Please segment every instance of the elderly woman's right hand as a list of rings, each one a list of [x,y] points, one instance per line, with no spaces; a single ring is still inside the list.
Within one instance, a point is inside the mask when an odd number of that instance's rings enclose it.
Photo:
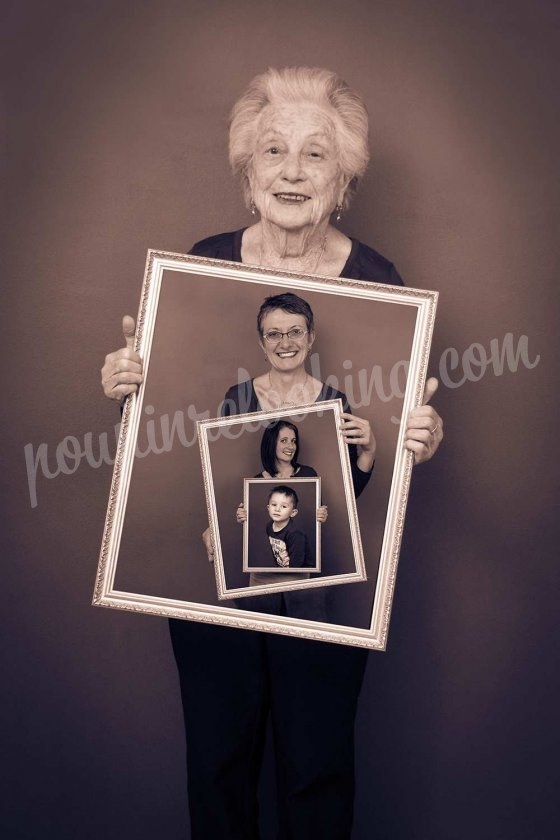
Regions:
[[[130,316],[123,316],[122,327],[126,346],[106,356],[104,365],[101,371],[101,382],[106,397],[119,401],[128,395],[137,391],[138,387],[143,382],[142,367],[142,360],[138,353],[134,351],[135,320]]]

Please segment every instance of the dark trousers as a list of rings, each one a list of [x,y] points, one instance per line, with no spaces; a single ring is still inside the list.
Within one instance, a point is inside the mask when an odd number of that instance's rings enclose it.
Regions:
[[[291,840],[350,840],[353,814],[354,782],[354,719],[367,659],[367,651],[340,645],[172,619],[170,623],[173,646],[180,677],[187,743],[188,792],[193,840],[259,840],[257,793],[268,713],[271,717],[278,789],[279,839]]]

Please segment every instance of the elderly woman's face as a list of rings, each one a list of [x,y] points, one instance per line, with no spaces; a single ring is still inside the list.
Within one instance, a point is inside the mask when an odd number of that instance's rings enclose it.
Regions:
[[[343,196],[345,184],[338,160],[334,120],[326,109],[308,102],[274,107],[270,105],[265,108],[260,117],[250,178],[253,200],[263,218],[285,229],[294,230],[317,224],[328,218]]]

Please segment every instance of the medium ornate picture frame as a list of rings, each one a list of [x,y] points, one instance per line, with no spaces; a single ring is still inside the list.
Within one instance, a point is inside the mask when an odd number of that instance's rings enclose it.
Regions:
[[[222,600],[289,590],[360,582],[367,579],[360,536],[348,449],[341,434],[342,402],[336,399],[286,411],[282,409],[209,420],[197,421],[209,520],[215,547],[214,564],[218,597]],[[272,555],[263,534],[267,519],[266,509],[268,493],[278,485],[290,485],[301,501],[296,521],[298,530],[304,525],[315,556],[312,568],[308,558],[305,568],[283,567],[272,562]],[[264,430],[282,426],[288,422],[297,433],[300,466],[294,477],[287,479],[262,477],[259,451]],[[321,553],[321,524],[316,511],[325,504],[326,539]],[[242,528],[235,520],[235,509],[241,498],[247,519]]]
[[[95,605],[384,650],[386,643],[413,459],[404,446],[404,421],[410,410],[421,403],[437,302],[437,292],[320,276],[276,272],[242,264],[149,250],[137,322],[136,347],[144,361],[144,381],[138,393],[125,401],[93,598]],[[297,602],[297,608],[278,608],[269,594],[228,600],[219,597],[215,566],[209,562],[201,536],[209,526],[205,477],[198,447],[198,421],[222,420],[220,409],[227,388],[263,373],[262,352],[255,327],[256,313],[265,297],[291,291],[306,300],[314,310],[316,339],[308,362],[311,376],[344,393],[353,413],[369,421],[377,442],[375,467],[359,498],[352,497],[343,514],[350,523],[354,515],[363,559],[363,576],[346,586],[336,583],[282,594],[283,600]],[[257,475],[260,464],[250,457],[232,489],[231,517],[241,500],[239,480]],[[328,500],[328,519],[321,536],[323,554],[328,531],[344,519],[338,507],[333,513]],[[306,607],[312,593],[322,592],[320,610]],[[239,437],[240,447],[255,448],[248,433]],[[246,411],[240,422],[258,422],[258,414]]]

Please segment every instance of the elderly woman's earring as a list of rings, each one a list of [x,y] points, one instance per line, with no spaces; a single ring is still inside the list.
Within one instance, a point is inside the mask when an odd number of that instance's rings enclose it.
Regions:
[[[257,215],[256,214],[256,206],[253,200],[251,200],[250,205],[250,211],[253,216]]]
[[[335,207],[336,213],[336,222],[340,221],[342,215],[342,211],[343,209],[341,204],[337,204],[336,209]]]

